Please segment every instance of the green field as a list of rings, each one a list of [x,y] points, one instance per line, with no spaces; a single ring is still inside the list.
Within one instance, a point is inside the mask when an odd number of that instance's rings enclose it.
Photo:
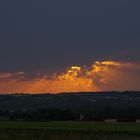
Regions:
[[[140,124],[138,123],[108,123],[82,122],[34,122],[14,121],[0,121],[0,140],[140,140]]]

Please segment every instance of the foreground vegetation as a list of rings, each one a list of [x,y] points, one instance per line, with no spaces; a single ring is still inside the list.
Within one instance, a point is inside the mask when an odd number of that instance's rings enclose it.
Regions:
[[[11,129],[34,129],[57,130],[62,130],[79,131],[92,131],[99,132],[97,131],[108,132],[125,132],[136,133],[140,133],[140,123],[120,123],[106,122],[108,123],[102,122],[82,122],[62,121],[57,121],[51,122],[53,121],[47,122],[34,122],[16,121],[0,121],[0,129],[8,128]]]
[[[101,122],[103,123],[87,122],[31,122],[11,121],[0,121],[0,139],[3,140],[29,140],[65,140],[65,139],[69,140],[73,139],[74,140],[139,140],[140,138],[140,124],[138,123],[107,123]]]

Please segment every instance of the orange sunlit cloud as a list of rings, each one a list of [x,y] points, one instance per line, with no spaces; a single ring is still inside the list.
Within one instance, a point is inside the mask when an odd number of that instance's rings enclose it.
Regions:
[[[93,63],[91,67],[83,66],[73,66],[64,72],[60,74],[56,74],[40,76],[37,76],[33,78],[28,78],[24,72],[10,73],[0,73],[0,93],[50,93],[71,92],[77,92],[84,91],[82,92],[95,91],[100,91],[105,90],[103,91],[118,90],[140,90],[140,78],[139,74],[140,70],[140,64],[112,61],[105,61],[101,62],[97,61],[98,62]]]

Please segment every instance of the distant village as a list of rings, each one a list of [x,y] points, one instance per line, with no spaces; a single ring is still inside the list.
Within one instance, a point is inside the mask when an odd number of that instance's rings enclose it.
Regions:
[[[76,121],[94,121],[117,122],[140,122],[140,92],[138,91],[133,91],[117,92],[113,91],[111,92],[97,92],[99,93],[94,92],[80,93],[82,92],[77,93],[73,93],[51,94],[39,94],[35,95],[29,94],[1,94],[0,97],[0,120],[19,120],[38,121],[43,121],[60,120],[65,121],[69,120]]]

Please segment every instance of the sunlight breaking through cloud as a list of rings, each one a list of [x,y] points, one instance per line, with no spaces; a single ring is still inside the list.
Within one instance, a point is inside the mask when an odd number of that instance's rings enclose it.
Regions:
[[[36,76],[32,78],[28,78],[28,77],[25,72],[9,73],[0,73],[0,93],[22,93],[20,92],[27,93],[51,93],[72,92],[79,92],[84,91],[82,92],[97,91],[105,91],[120,90],[118,91],[127,90],[140,90],[140,78],[139,74],[140,70],[140,64],[136,63],[121,62],[115,61],[101,61],[103,62],[96,61],[90,67],[86,66],[72,66],[67,70],[64,72],[60,74],[44,75],[41,76],[37,75]]]

